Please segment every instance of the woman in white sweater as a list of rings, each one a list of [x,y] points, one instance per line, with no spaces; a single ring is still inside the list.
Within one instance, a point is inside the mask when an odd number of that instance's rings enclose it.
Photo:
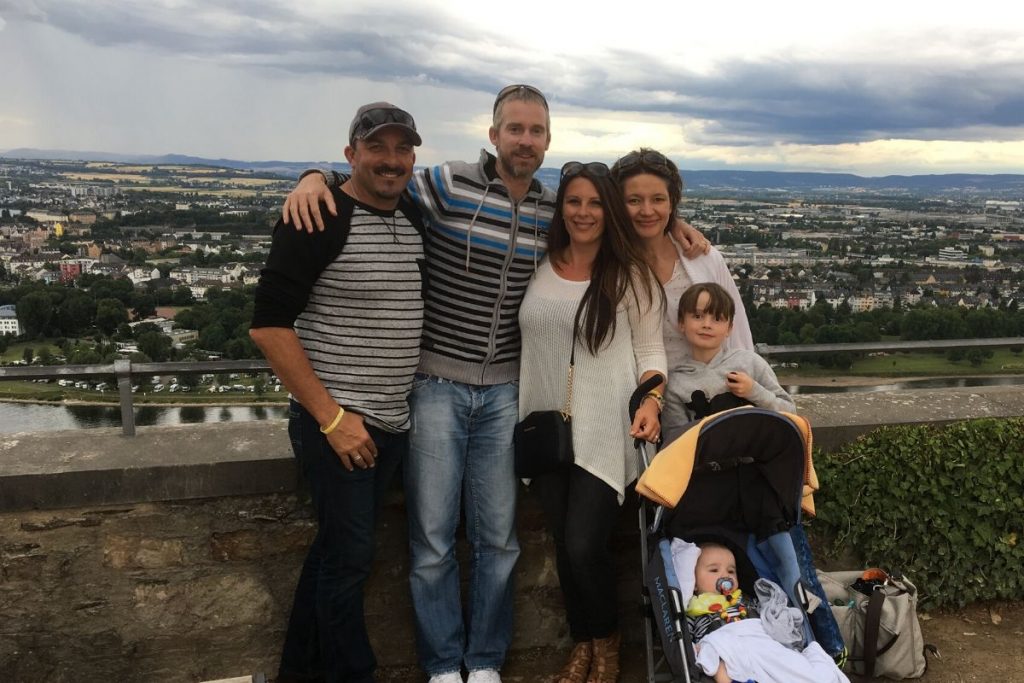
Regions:
[[[608,544],[627,487],[638,476],[631,438],[656,439],[659,433],[660,392],[643,401],[631,424],[626,413],[629,397],[639,384],[654,375],[667,373],[662,334],[663,296],[644,261],[619,190],[605,164],[572,162],[564,165],[548,239],[548,251],[533,277],[518,313],[523,342],[521,365],[520,414],[561,408],[566,400],[568,364],[575,343],[575,365],[571,406],[575,464],[568,469],[537,477],[530,486],[538,492],[548,527],[555,539],[557,568],[575,649],[557,679],[560,683],[613,682],[618,680],[618,628],[614,568]]]
[[[612,175],[622,190],[627,210],[639,238],[645,259],[664,288],[666,297],[664,332],[665,349],[670,372],[689,357],[689,344],[679,331],[677,313],[679,297],[693,283],[714,282],[725,288],[735,303],[736,314],[732,331],[724,346],[724,350],[741,349],[754,350],[749,324],[740,295],[721,252],[712,247],[707,253],[691,258],[684,258],[682,250],[670,233],[682,196],[683,182],[677,166],[660,152],[645,147],[621,157],[611,168]]]

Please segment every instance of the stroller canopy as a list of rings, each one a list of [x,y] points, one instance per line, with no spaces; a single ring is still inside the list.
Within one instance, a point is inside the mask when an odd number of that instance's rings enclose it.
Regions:
[[[800,520],[801,498],[807,511],[813,515],[812,491],[818,487],[810,457],[810,430],[805,419],[795,415],[750,407],[744,407],[716,414],[696,423],[656,456],[637,484],[637,492],[672,510],[665,518],[666,529],[672,536],[685,535],[679,532],[714,528],[750,532],[760,539],[790,528]]]

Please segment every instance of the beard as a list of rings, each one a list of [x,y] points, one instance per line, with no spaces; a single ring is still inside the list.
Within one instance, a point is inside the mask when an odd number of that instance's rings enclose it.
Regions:
[[[534,156],[530,159],[516,159],[510,154],[499,154],[498,161],[504,172],[514,179],[526,179],[532,177],[543,161],[543,157]]]
[[[408,176],[406,170],[399,167],[393,167],[385,165],[374,167],[372,174],[369,175],[367,186],[372,193],[383,199],[393,199],[399,196],[406,188],[408,181]]]

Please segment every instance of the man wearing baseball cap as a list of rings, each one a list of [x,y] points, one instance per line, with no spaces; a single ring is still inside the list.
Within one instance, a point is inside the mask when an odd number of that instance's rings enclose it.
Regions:
[[[296,589],[277,681],[326,681],[334,683],[372,683],[376,662],[364,625],[363,590],[372,566],[375,519],[380,499],[408,450],[409,394],[418,363],[424,306],[422,296],[423,227],[418,209],[402,196],[414,170],[415,147],[422,143],[411,114],[387,102],[377,102],[360,107],[351,123],[345,155],[353,175],[331,192],[337,215],[323,213],[323,232],[298,232],[279,221],[257,290],[250,334],[290,393],[289,435],[298,464],[308,484],[318,525]]]

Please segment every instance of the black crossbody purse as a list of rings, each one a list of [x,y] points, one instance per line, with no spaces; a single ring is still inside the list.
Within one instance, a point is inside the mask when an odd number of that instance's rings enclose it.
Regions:
[[[514,431],[515,474],[518,478],[529,479],[565,468],[575,463],[572,434],[572,418],[571,414],[576,337],[576,328],[574,324],[573,342],[567,377],[566,401],[563,410],[533,411],[517,424]]]

